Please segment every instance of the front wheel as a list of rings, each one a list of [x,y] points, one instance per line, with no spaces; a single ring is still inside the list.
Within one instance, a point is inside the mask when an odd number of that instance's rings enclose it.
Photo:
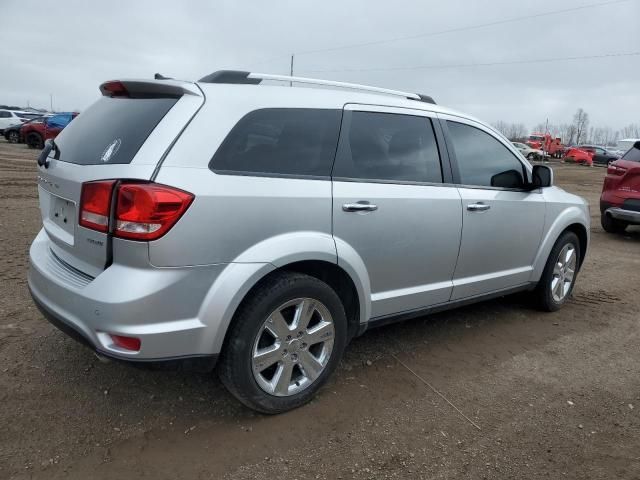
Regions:
[[[343,305],[334,290],[325,283],[311,276],[292,272],[282,272],[269,277],[258,286],[243,303],[234,317],[220,361],[218,372],[223,383],[236,398],[250,408],[263,413],[272,414],[284,412],[301,406],[312,398],[336,368],[342,356],[347,337],[347,322]]]
[[[567,231],[560,236],[552,249],[539,282],[536,289],[537,305],[543,310],[551,312],[560,309],[569,298],[574,287],[579,267],[580,251],[580,243],[575,233]]]
[[[19,133],[16,131],[13,130],[9,132],[7,136],[7,139],[9,143],[19,143]]]
[[[44,148],[44,143],[43,139],[41,135],[37,133],[29,133],[26,138],[26,142],[29,148],[40,149]]]

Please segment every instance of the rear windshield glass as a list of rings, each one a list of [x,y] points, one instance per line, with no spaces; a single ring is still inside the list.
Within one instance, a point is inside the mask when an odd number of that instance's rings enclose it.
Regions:
[[[32,119],[37,118],[41,116],[40,114],[24,113],[17,113],[17,115],[19,118],[28,119]]]
[[[55,140],[60,152],[60,160],[72,163],[85,165],[130,163],[141,146],[166,113],[176,104],[178,98],[117,98],[103,97],[69,123]]]
[[[625,160],[629,161],[640,162],[640,149],[633,147],[622,156],[622,159]]]

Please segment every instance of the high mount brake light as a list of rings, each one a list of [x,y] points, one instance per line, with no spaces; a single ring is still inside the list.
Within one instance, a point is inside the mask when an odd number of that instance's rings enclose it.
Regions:
[[[193,194],[171,187],[154,183],[132,182],[123,182],[115,186],[116,180],[86,182],[82,188],[79,223],[83,227],[103,232],[109,232],[109,220],[113,210],[115,224],[111,231],[115,237],[136,240],[149,241],[158,239],[170,230],[189,207],[194,198]],[[112,207],[111,199],[115,196],[115,203]],[[114,187],[117,191],[113,196]]]
[[[102,84],[100,88],[101,91],[104,96],[117,97],[128,97],[129,93],[127,89],[124,84],[120,81],[109,81]]]

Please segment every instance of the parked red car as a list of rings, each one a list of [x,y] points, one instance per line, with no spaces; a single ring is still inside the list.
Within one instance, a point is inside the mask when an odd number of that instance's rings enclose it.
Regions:
[[[593,164],[593,158],[595,152],[575,147],[569,147],[563,160],[563,161],[567,162],[573,162],[590,166],[594,165]]]
[[[640,224],[640,140],[618,160],[611,163],[608,167],[600,200],[601,222],[603,229],[610,233],[623,232],[628,225]]]
[[[67,113],[59,113],[47,118],[41,122],[35,122],[24,124],[20,130],[20,134],[29,148],[37,148],[42,149],[46,140],[55,138],[78,114],[77,112],[69,112]]]

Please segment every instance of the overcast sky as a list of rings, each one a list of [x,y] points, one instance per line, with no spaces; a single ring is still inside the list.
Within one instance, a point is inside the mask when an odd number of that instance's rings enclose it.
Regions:
[[[369,84],[430,94],[441,104],[461,110],[488,121],[524,122],[529,128],[548,118],[551,123],[569,122],[578,106],[590,113],[591,125],[618,128],[630,123],[640,123],[640,55],[556,62],[446,68],[440,66],[479,64],[640,52],[640,0],[630,0],[571,12],[433,35],[437,32],[598,3],[607,0],[488,0],[481,2],[466,0],[429,1],[409,0],[379,1],[354,0],[291,1],[237,0],[214,1],[114,0],[106,2],[79,0],[1,0],[0,103],[48,107],[50,92],[56,110],[82,110],[98,97],[98,85],[109,78],[152,77],[156,71],[177,78],[194,80],[217,69],[236,69],[285,74],[289,69],[289,54],[296,53],[294,74]],[[311,53],[306,52],[409,36],[413,39]],[[388,69],[427,65],[433,68]]]

